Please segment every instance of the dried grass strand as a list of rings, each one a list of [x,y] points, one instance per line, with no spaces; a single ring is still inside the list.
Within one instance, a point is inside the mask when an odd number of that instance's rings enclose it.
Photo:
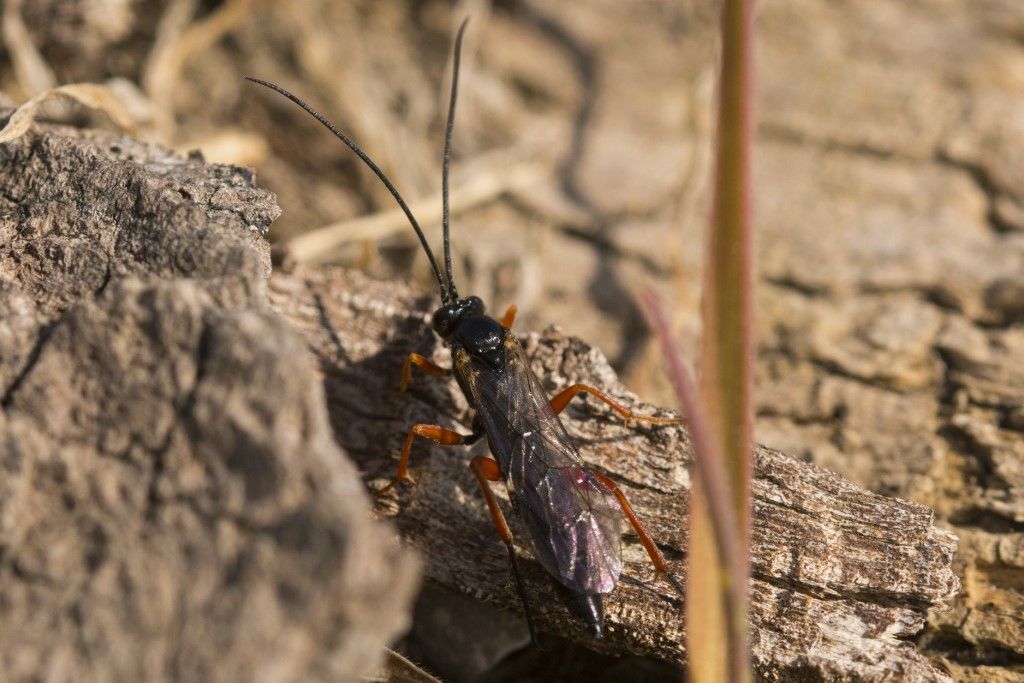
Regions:
[[[2,28],[3,40],[11,60],[16,79],[25,96],[31,97],[56,87],[57,83],[56,76],[32,40],[22,18],[21,10],[23,6],[23,0],[6,0],[2,17]]]
[[[295,237],[286,243],[285,248],[289,257],[297,263],[311,264],[325,262],[340,246],[362,240],[379,240],[405,231],[407,227],[405,214],[399,209],[393,209],[331,224]],[[548,175],[540,166],[530,163],[524,163],[503,171],[493,171],[476,174],[471,179],[454,190],[451,203],[451,213],[458,213],[492,200],[507,192],[519,190],[542,181]],[[438,194],[410,203],[410,209],[417,215],[427,217],[422,221],[424,227],[439,225],[441,221],[440,206],[442,197]]]
[[[81,104],[104,112],[116,124],[123,129],[130,130],[134,127],[134,119],[129,110],[115,91],[109,87],[101,84],[87,83],[79,83],[61,86],[44,91],[16,109],[0,131],[0,143],[8,142],[19,137],[29,130],[42,105],[54,99],[67,98]]]

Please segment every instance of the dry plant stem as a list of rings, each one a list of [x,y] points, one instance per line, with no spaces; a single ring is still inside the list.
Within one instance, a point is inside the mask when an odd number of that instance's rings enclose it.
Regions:
[[[362,240],[377,240],[398,233],[403,233],[408,229],[405,215],[400,209],[393,209],[329,225],[303,234],[289,241],[287,247],[288,255],[298,263],[321,263],[327,260],[336,249],[345,244]],[[537,164],[519,164],[505,171],[496,171],[477,175],[453,192],[450,212],[457,213],[492,200],[506,192],[523,188],[541,181],[547,173]],[[410,203],[410,208],[416,215],[425,217],[424,226],[437,225],[442,220],[436,209],[441,205],[441,194]]]
[[[373,675],[360,679],[365,683],[441,683],[441,681],[401,654],[390,648],[385,649],[385,661],[380,670]]]
[[[169,141],[173,134],[173,95],[186,64],[197,55],[210,47],[250,16],[257,0],[229,0],[203,20],[190,25],[184,26],[195,10],[195,3],[186,1],[171,4],[165,15],[165,19],[161,24],[161,34],[151,56],[143,79],[144,89],[155,105],[155,109],[163,119],[159,122],[160,134]]]
[[[752,0],[725,0],[721,17],[722,52],[713,194],[702,308],[701,397],[721,449],[722,463],[728,475],[730,495],[737,523],[733,531],[747,556],[750,536],[750,490],[753,370],[753,292],[750,205],[750,164],[753,85],[752,74]],[[742,648],[722,649],[734,618],[746,622],[747,607],[745,599],[733,614],[724,614],[722,596],[729,583],[747,584],[747,570],[734,577],[721,562],[722,548],[715,548],[714,515],[709,508],[711,493],[696,481],[690,515],[690,546],[686,609],[690,676],[696,682],[749,681],[752,676]]]
[[[24,0],[7,0],[3,9],[2,19],[2,34],[4,43],[7,48],[18,83],[27,97],[32,97],[57,85],[56,77],[44,58],[35,45],[22,19],[21,12]]]
[[[752,92],[750,23],[752,19],[751,0],[729,0],[723,6],[723,59],[716,155],[715,185],[703,307],[705,329],[701,362],[703,388],[716,390],[704,398],[716,400],[710,403],[712,419],[717,420],[724,454],[730,464],[735,503],[749,509],[749,459],[752,425],[753,347],[753,294],[750,199],[751,102]],[[750,532],[744,531],[745,543]]]
[[[715,542],[722,563],[728,570],[726,589],[723,594],[723,602],[728,618],[729,634],[728,651],[733,654],[731,661],[730,680],[737,680],[741,672],[749,668],[749,656],[746,633],[747,568],[743,545],[736,534],[737,522],[735,512],[730,503],[727,476],[723,467],[718,439],[699,400],[696,388],[682,360],[678,346],[674,343],[662,304],[652,289],[641,293],[649,323],[659,340],[668,370],[668,375],[678,399],[694,443],[694,468],[706,495]]]
[[[64,99],[74,100],[82,105],[102,111],[119,127],[130,130],[134,123],[132,115],[114,90],[104,85],[89,83],[77,83],[64,85],[44,91],[16,109],[0,129],[0,143],[8,142],[25,134],[30,128],[41,106],[50,101]]]

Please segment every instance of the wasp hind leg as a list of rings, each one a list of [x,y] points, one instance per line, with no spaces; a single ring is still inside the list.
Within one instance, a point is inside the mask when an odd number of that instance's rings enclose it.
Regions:
[[[510,529],[490,487],[490,482],[502,481],[502,475],[498,463],[491,458],[483,456],[476,456],[470,461],[469,466],[477,480],[488,507],[499,537],[506,545],[509,555],[513,573],[519,595],[523,605],[531,640],[535,646],[539,646],[539,640],[530,609],[524,584],[519,572],[517,559],[513,545],[513,539]]]
[[[398,392],[403,393],[407,390],[412,378],[412,368],[414,365],[427,374],[437,376],[444,376],[450,374],[451,370],[438,366],[420,354],[416,353],[411,353],[406,359],[403,366],[401,383]]]
[[[596,478],[615,495],[624,514],[638,535],[654,566],[658,577],[664,579],[671,584],[679,594],[683,596],[683,588],[678,579],[669,572],[669,568],[662,554],[632,508],[625,495],[614,481],[608,477],[597,472],[590,471]]]
[[[477,439],[476,435],[465,436],[454,431],[437,425],[417,424],[410,428],[402,450],[396,475],[388,485],[377,491],[377,495],[381,495],[393,488],[404,479],[414,482],[407,472],[409,459],[413,442],[417,435],[442,445],[458,445],[471,443]]]
[[[657,425],[677,425],[683,423],[679,419],[637,415],[616,401],[609,395],[591,386],[584,384],[575,384],[562,391],[550,400],[550,404],[553,411],[558,414],[564,410],[574,397],[583,392],[590,394],[602,401],[624,418],[627,424],[632,421],[639,421]]]

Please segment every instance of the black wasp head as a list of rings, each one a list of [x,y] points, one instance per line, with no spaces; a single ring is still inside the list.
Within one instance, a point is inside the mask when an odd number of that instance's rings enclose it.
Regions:
[[[433,328],[444,340],[449,340],[458,330],[462,321],[465,317],[483,315],[485,311],[485,306],[482,300],[476,296],[471,296],[466,298],[458,299],[444,305],[434,313],[432,321]]]
[[[496,369],[500,369],[504,363],[502,350],[505,337],[505,330],[497,321],[486,315],[483,301],[478,296],[471,296],[446,303],[433,314],[432,328],[446,341],[456,347],[464,348],[473,356],[483,360]]]

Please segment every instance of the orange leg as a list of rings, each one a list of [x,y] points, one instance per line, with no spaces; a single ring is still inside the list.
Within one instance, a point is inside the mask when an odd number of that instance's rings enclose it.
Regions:
[[[442,445],[459,445],[465,443],[466,437],[456,432],[437,425],[418,424],[410,428],[401,453],[396,476],[386,487],[378,491],[378,495],[382,494],[394,487],[403,480],[414,481],[407,473],[408,463],[414,438],[420,436]]]
[[[537,633],[533,621],[525,588],[520,575],[513,545],[513,538],[509,527],[488,483],[502,481],[502,475],[498,463],[491,458],[483,456],[475,456],[469,463],[470,468],[477,480],[488,507],[499,536],[506,545],[509,555],[515,581],[522,602],[531,639],[535,645],[539,644]]]
[[[405,393],[412,378],[412,366],[414,365],[420,369],[424,373],[436,376],[443,376],[452,372],[448,369],[442,368],[436,365],[423,356],[417,353],[410,353],[403,366],[401,384],[399,390],[400,393]]]
[[[503,480],[498,463],[491,458],[483,456],[477,456],[471,459],[469,466],[479,484],[499,536],[507,544],[512,543],[512,535],[509,527],[495,499],[488,482],[497,482]]]
[[[507,309],[500,322],[501,326],[507,329],[511,329],[515,319],[517,311],[516,305],[512,304]]]
[[[561,413],[575,396],[582,392],[586,392],[594,396],[602,401],[615,411],[624,417],[627,423],[633,420],[646,422],[661,425],[673,425],[682,424],[681,420],[670,418],[664,418],[638,415],[632,412],[617,402],[607,394],[591,386],[583,384],[574,384],[553,397],[550,402],[551,407],[556,414]]]
[[[633,510],[625,495],[614,481],[606,476],[592,470],[592,474],[615,495],[625,515],[638,535],[654,566],[659,577],[668,580],[679,593],[683,593],[682,588],[677,579],[669,574],[669,569],[664,557],[646,530]]]

